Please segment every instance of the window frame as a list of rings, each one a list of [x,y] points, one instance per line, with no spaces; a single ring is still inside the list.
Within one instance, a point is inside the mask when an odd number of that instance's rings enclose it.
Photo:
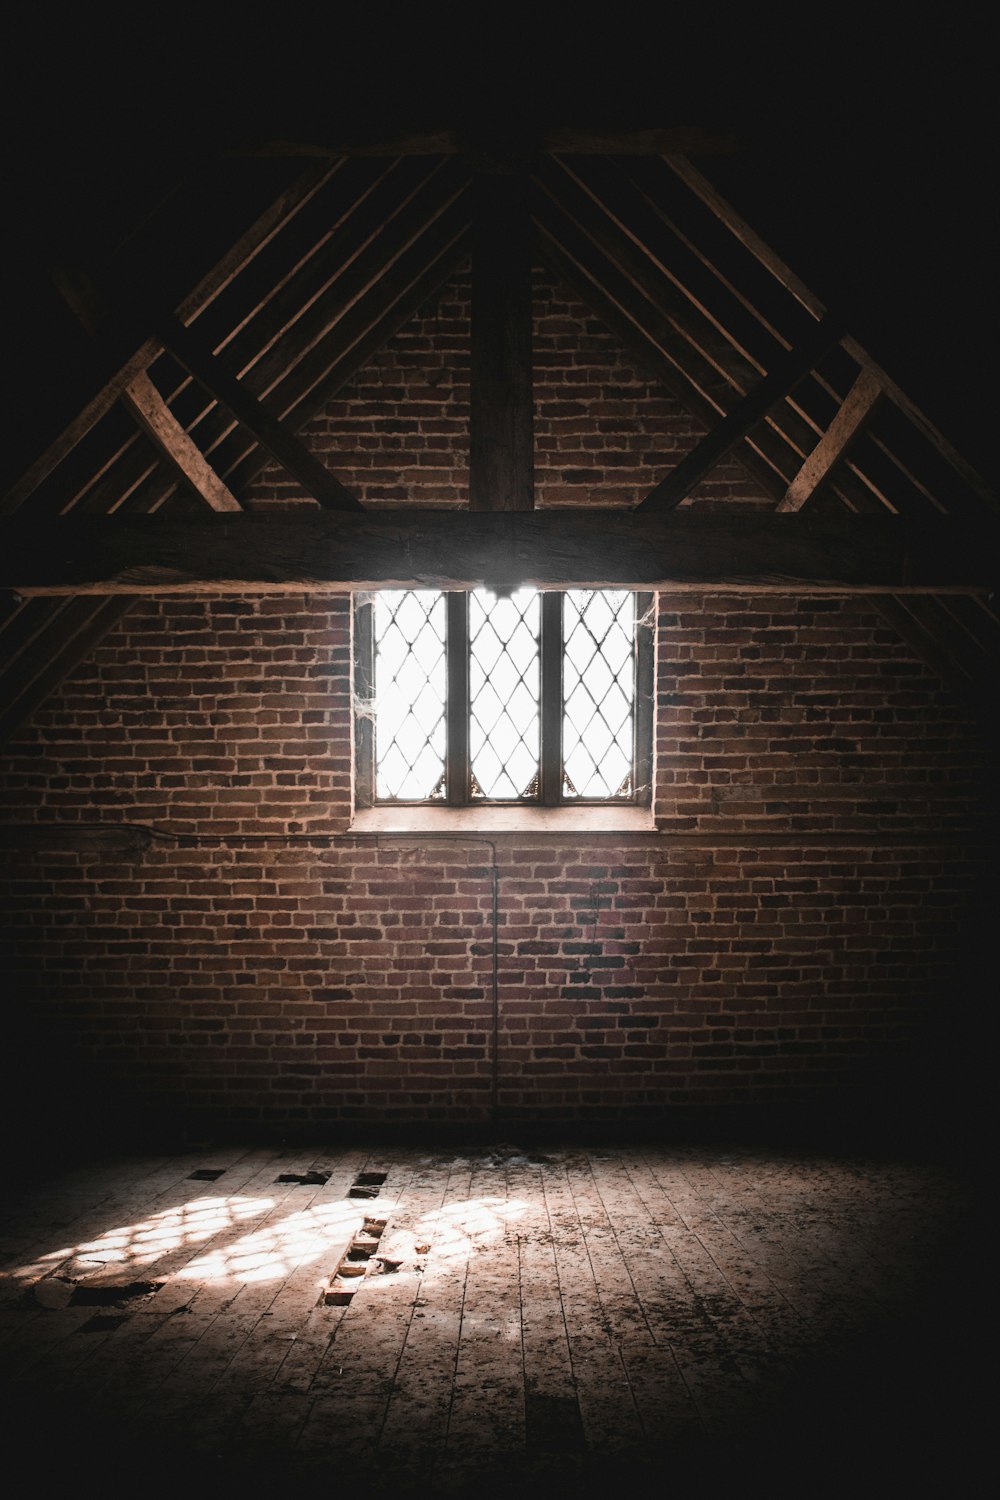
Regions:
[[[620,797],[563,796],[563,726],[564,594],[571,590],[540,590],[539,704],[540,732],[538,789],[535,797],[489,798],[471,795],[469,590],[430,591],[444,593],[446,613],[445,797],[429,798],[375,798],[375,648],[373,623],[375,591],[355,594],[352,608],[354,651],[355,809],[395,808],[432,809],[518,808],[528,810],[590,807],[649,808],[652,793],[654,627],[650,619],[655,597],[651,592],[633,590],[635,613],[633,644],[634,677],[632,794]],[[619,592],[611,588],[592,592]]]

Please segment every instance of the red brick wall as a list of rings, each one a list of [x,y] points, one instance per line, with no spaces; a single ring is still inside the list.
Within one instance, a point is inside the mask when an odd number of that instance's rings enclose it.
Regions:
[[[660,615],[656,809],[662,835],[434,840],[347,835],[349,811],[348,613],[340,600],[140,604],[7,751],[3,787],[8,818],[51,828],[125,822],[151,825],[164,833],[134,855],[43,849],[14,855],[2,884],[14,970],[8,995],[42,1079],[57,1079],[60,1098],[134,1119],[196,1121],[207,1129],[316,1128],[335,1122],[484,1121],[493,1103],[493,857],[497,866],[498,1106],[509,1121],[676,1118],[682,1110],[852,1101],[884,1091],[919,1051],[960,988],[970,896],[976,887],[977,743],[964,714],[866,608],[847,601],[725,600],[664,599]]]
[[[33,718],[0,758],[0,815],[50,833],[47,849],[15,836],[0,879],[6,921],[8,1084],[28,1083],[36,1118],[60,1107],[76,1132],[95,1120],[195,1124],[206,1129],[313,1131],[330,1124],[485,1122],[495,1101],[508,1124],[706,1120],[715,1109],[834,1106],[842,1111],[920,1091],[920,1108],[942,1097],[942,1051],[970,1035],[954,1018],[973,995],[971,954],[982,882],[983,746],[966,711],[862,601],[680,597],[660,600],[654,835],[367,840],[350,834],[350,616],[345,601],[325,598],[141,602]],[[536,324],[538,481],[540,503],[631,503],[697,440],[698,426],[632,369],[597,322],[539,275]],[[367,503],[461,504],[466,480],[467,285],[461,277],[313,422],[308,437]],[[698,503],[769,504],[731,463],[700,490]],[[155,830],[145,849],[71,848],[72,836],[125,823]],[[274,472],[254,488],[258,505],[294,495]],[[496,987],[499,1044],[494,1072],[494,866],[497,880]]]
[[[644,496],[701,436],[705,429],[657,385],[635,370],[602,324],[546,273],[536,270],[533,344],[537,505],[631,505]],[[469,275],[458,275],[424,314],[411,320],[302,432],[305,438],[364,504],[444,506],[465,504],[468,481]],[[745,506],[772,508],[774,504],[751,486],[740,463],[727,461],[695,491],[698,504],[739,501]],[[250,498],[259,504],[303,496],[283,470],[270,466],[251,489]]]

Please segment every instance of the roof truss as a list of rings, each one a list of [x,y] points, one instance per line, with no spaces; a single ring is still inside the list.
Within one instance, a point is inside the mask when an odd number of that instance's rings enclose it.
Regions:
[[[527,300],[532,247],[619,336],[626,349],[705,423],[706,438],[638,504],[647,525],[682,502],[725,454],[735,454],[786,512],[806,506],[826,525],[894,516],[929,535],[980,539],[996,505],[978,476],[679,151],[727,148],[727,139],[674,131],[619,137],[556,131],[517,148],[433,131],[398,141],[270,147],[266,154],[311,157],[307,166],[184,292],[161,301],[142,279],[111,268],[110,282],[124,288],[113,313],[94,320],[90,362],[52,406],[52,439],[13,479],[0,511],[46,527],[60,518],[136,517],[192,508],[236,514],[247,487],[270,457],[277,457],[312,501],[349,517],[359,502],[296,436],[303,425],[444,282],[475,244],[471,510],[531,510],[530,304]],[[119,597],[46,603],[23,595],[0,616],[7,728],[22,719],[128,607]],[[981,684],[1000,647],[1000,623],[981,566],[971,574],[938,572],[936,597],[902,592],[929,583],[898,575],[899,593],[879,606],[925,659],[960,683]],[[889,588],[897,574],[876,568],[845,587]],[[810,568],[786,576],[785,586],[807,587]],[[719,562],[721,587],[734,570]]]

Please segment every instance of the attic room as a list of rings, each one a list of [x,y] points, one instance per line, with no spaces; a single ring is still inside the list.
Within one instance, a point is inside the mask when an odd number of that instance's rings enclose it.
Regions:
[[[977,1296],[961,1272],[980,1207],[975,1189],[987,1083],[978,1011],[993,901],[996,498],[979,465],[912,395],[904,377],[724,191],[742,167],[733,134],[692,127],[464,129],[333,130],[210,155],[130,217],[110,199],[90,261],[47,258],[38,301],[24,299],[25,395],[4,446],[0,707],[8,1141],[17,1142],[4,1233],[4,1387],[12,1447],[48,1473],[43,1434],[56,1428],[94,1479],[111,1451],[129,1479],[294,1488],[332,1479],[373,1493],[488,1494],[682,1478],[718,1493],[763,1464],[774,1492],[839,1493],[863,1465],[871,1483],[960,1478],[978,1431],[969,1342]]]

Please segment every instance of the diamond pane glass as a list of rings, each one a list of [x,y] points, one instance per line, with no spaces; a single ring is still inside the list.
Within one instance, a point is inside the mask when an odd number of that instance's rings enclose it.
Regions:
[[[443,796],[446,741],[446,610],[444,594],[436,591],[384,590],[375,595],[373,622],[375,653],[375,794],[378,799],[424,800]]]
[[[564,594],[563,735],[563,795],[567,798],[629,798],[634,792],[633,762],[635,678],[634,650],[635,608],[633,592],[618,590],[569,590]]]
[[[507,598],[497,598],[484,589],[471,592],[469,605],[470,665],[470,752],[473,798],[494,800],[531,798],[537,794],[540,725],[539,712],[540,672],[539,644],[540,602],[537,590],[522,588]]]

